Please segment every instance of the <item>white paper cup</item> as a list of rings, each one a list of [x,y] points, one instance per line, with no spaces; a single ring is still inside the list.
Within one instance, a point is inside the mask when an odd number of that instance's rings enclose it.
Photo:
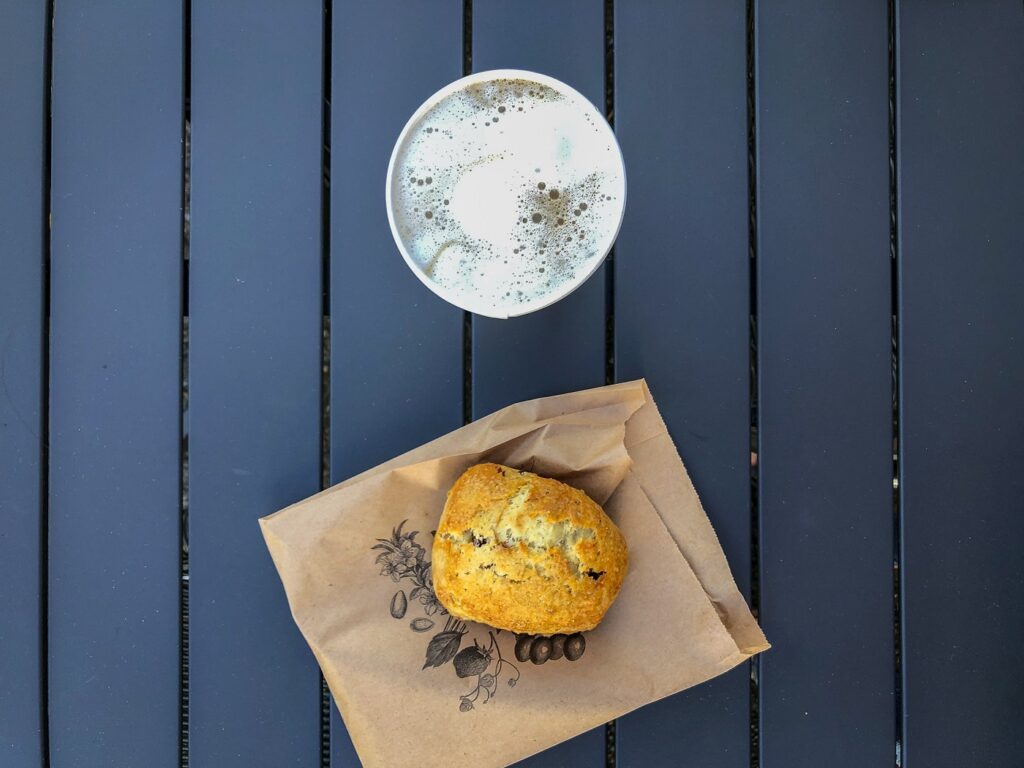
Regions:
[[[573,292],[601,266],[612,247],[621,226],[625,206],[626,192],[625,167],[621,151],[614,134],[601,112],[579,92],[557,79],[541,74],[523,70],[503,69],[476,73],[453,82],[436,92],[415,111],[402,130],[395,144],[388,167],[385,191],[387,212],[391,233],[400,253],[411,270],[429,289],[446,301],[465,310],[488,317],[505,318],[527,314],[551,305]],[[606,131],[609,143],[616,153],[618,178],[614,179],[622,191],[615,198],[619,210],[610,218],[616,222],[597,243],[596,256],[576,271],[574,277],[531,300],[515,305],[496,308],[466,292],[454,291],[432,279],[413,258],[399,233],[395,214],[396,164],[410,134],[427,112],[448,96],[470,85],[501,79],[532,81],[552,88],[580,109],[597,117],[596,124]]]

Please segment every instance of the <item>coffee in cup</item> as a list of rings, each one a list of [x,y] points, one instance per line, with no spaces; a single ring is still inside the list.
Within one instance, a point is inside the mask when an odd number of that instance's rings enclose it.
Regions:
[[[580,94],[557,80],[531,72],[500,70],[469,76],[439,91],[414,114],[400,136],[391,159],[387,187],[388,214],[397,245],[410,266],[425,284],[452,304],[495,318],[520,315],[542,308],[570,293],[600,266],[616,236],[624,211],[625,179],[622,157],[614,136],[603,116]]]

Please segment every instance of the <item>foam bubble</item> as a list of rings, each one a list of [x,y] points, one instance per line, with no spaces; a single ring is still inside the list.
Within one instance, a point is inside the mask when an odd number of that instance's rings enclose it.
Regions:
[[[498,314],[517,314],[516,309],[560,290],[579,273],[586,274],[599,259],[620,218],[624,182],[614,142],[606,126],[597,124],[575,99],[547,85],[527,80],[497,79],[471,84],[445,97],[412,126],[396,158],[393,174],[392,203],[396,228],[408,253],[423,272],[451,295],[471,297],[473,306],[488,306]],[[547,246],[564,241],[553,254]]]

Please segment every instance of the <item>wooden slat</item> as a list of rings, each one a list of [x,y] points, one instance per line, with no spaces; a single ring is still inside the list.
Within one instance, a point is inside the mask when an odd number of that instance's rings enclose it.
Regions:
[[[42,758],[41,626],[41,466],[43,327],[43,242],[46,229],[43,190],[46,95],[46,11],[42,3],[5,4],[0,11],[0,165],[5,171],[6,183],[0,185],[0,389],[0,465],[4,480],[0,484],[0,519],[4,520],[0,541],[0,631],[0,678],[3,690],[0,700],[0,763],[15,768],[41,765]]]
[[[418,0],[342,0],[333,6],[331,173],[331,475],[334,483],[458,427],[462,420],[462,313],[427,290],[406,266],[391,238],[384,203],[386,169],[393,145],[405,121],[430,94],[462,74],[462,2],[423,3]],[[331,749],[334,768],[359,765],[335,707],[332,713]]]
[[[51,362],[49,545],[49,706],[53,765],[178,766],[179,671],[180,389],[182,10],[178,4],[154,1],[93,3],[70,0],[56,4],[53,44]]]
[[[1019,766],[1024,744],[1019,721],[1024,707],[1020,683],[1024,675],[1018,640],[1024,633],[1024,561],[1022,557],[1024,478],[1024,314],[1020,295],[1024,280],[1024,144],[1020,141],[1024,123],[1024,17],[1019,1],[943,4],[904,0],[899,5],[899,160],[901,291],[900,320],[904,619],[906,704],[905,765],[915,768],[976,765]]]
[[[331,290],[332,350],[332,470],[335,483],[459,426],[462,418],[462,313],[427,290],[405,265],[390,234],[384,201],[386,169],[395,140],[411,113],[436,90],[462,75],[462,4],[456,0],[426,5],[415,0],[376,2],[345,0],[334,8],[332,97]]]
[[[745,3],[708,0],[694,3],[615,4],[616,127],[625,156],[629,189],[626,216],[616,249],[615,282],[616,373],[620,380],[646,376],[723,546],[741,590],[748,594],[750,564],[748,234]],[[715,680],[618,720],[618,766],[678,765],[685,754],[687,766],[749,766],[749,672],[745,665]]]
[[[886,2],[817,3],[807,0],[759,4],[756,25],[757,50],[759,449],[761,613],[764,630],[775,646],[760,662],[760,737],[762,766],[817,766],[825,754],[831,767],[893,764],[895,752],[894,714],[892,417],[888,117],[888,27]]]
[[[569,297],[546,309],[520,318],[505,320],[476,317],[473,323],[473,413],[476,418],[514,402],[603,384],[605,379],[605,276],[603,267]],[[547,74],[570,84],[604,112],[604,13],[602,3],[589,0],[567,0],[556,3],[533,0],[511,3],[494,0],[475,0],[473,8],[473,71],[501,68],[519,68]]]
[[[319,679],[316,663],[290,617],[285,596],[259,532],[256,519],[316,491],[319,486],[321,314],[321,198],[322,4],[317,0],[287,3],[238,1],[193,4],[192,28],[189,474],[190,512],[190,761],[195,766],[314,765],[320,760]]]
[[[473,415],[477,418],[516,401],[601,385],[605,376],[605,277],[603,266],[578,290],[556,305],[524,317],[505,320],[477,317],[473,318]],[[554,3],[537,0],[509,3],[498,0],[475,0],[473,7],[473,70],[478,71],[502,68],[526,69],[553,76],[573,86],[604,112],[604,4],[587,0],[570,0]],[[604,728],[595,729],[518,764],[524,766],[584,766],[591,768],[604,765]]]

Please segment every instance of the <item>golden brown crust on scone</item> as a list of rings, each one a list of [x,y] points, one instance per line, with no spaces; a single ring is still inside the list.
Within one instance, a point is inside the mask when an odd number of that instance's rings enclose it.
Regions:
[[[452,616],[518,632],[534,634],[572,633],[591,629],[597,625],[618,593],[627,569],[627,549],[621,533],[599,506],[582,491],[551,479],[489,462],[469,468],[451,488],[433,544],[432,569],[436,596]]]

